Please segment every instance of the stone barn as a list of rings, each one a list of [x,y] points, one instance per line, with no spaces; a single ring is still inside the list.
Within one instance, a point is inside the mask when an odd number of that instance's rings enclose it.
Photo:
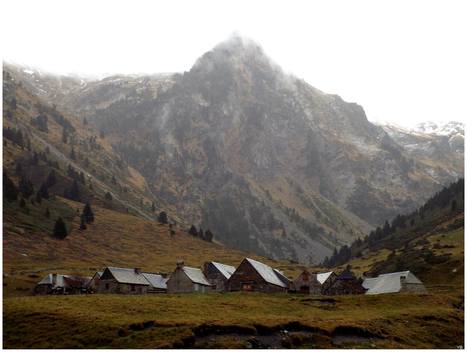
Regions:
[[[331,286],[337,278],[337,276],[334,272],[330,271],[332,272],[318,273],[317,275],[317,279],[321,286],[321,293]]]
[[[129,268],[107,267],[103,272],[103,273],[99,280],[98,289],[98,293],[111,293],[134,294],[143,294],[147,293],[150,285],[146,278],[142,274],[141,270],[137,268],[133,269]]]
[[[366,290],[363,286],[363,279],[357,279],[353,272],[348,269],[346,269],[332,281],[329,285],[325,286],[323,284],[322,291],[322,295],[339,295],[360,294],[364,294]]]
[[[85,293],[87,289],[87,285],[91,278],[71,275],[65,275],[53,273],[44,277],[36,286],[34,290],[35,294],[74,294]]]
[[[167,293],[186,293],[199,292],[204,293],[210,291],[212,286],[204,274],[201,269],[185,266],[183,262],[179,261],[175,270],[167,281]]]
[[[272,293],[275,292],[287,292],[290,282],[281,272],[253,259],[245,258],[238,267],[229,279],[226,284],[227,291],[251,291]]]
[[[143,272],[142,274],[150,284],[147,291],[149,293],[166,293],[167,291],[167,282],[168,278],[163,274],[153,273],[149,273]]]
[[[107,267],[103,272],[99,279],[97,292],[102,293],[138,294],[155,293],[165,293],[167,289],[166,283],[167,279],[162,274],[142,272],[139,268],[131,269],[133,268],[127,268]]]
[[[305,270],[291,283],[292,290],[297,293],[317,295],[321,295],[321,289],[322,285],[317,278],[317,274],[313,274],[306,270]]]
[[[414,292],[415,293],[425,293],[426,289],[422,282],[413,274],[409,271],[405,271],[403,272],[398,272],[382,274],[375,278],[366,278],[363,282],[363,287],[367,290],[366,294],[400,293]]]
[[[100,272],[96,272],[89,282],[87,286],[88,292],[90,293],[97,292],[98,290],[98,288],[101,275],[102,277],[103,272],[101,270]]]
[[[211,289],[214,291],[225,291],[225,284],[231,276],[235,270],[236,267],[216,262],[205,262],[203,268],[203,272],[206,277],[211,284]]]

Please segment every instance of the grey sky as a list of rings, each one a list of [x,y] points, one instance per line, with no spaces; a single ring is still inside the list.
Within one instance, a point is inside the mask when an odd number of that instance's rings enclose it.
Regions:
[[[427,120],[443,121],[464,120],[467,115],[466,92],[467,64],[467,1],[329,1],[153,1],[138,0],[132,1],[99,0],[61,1],[43,0],[39,1],[5,0],[1,2],[2,18],[2,43],[3,59],[63,74],[74,73],[100,76],[113,73],[142,73],[187,71],[198,57],[235,31],[260,43],[271,58],[285,69],[325,92],[341,95],[345,100],[359,103],[364,107],[370,120],[386,120],[408,125]]]

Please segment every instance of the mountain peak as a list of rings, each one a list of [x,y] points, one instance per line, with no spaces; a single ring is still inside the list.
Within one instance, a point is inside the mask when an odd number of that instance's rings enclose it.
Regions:
[[[237,34],[233,34],[225,40],[213,47],[213,49],[207,52],[198,59],[193,67],[194,69],[198,69],[202,67],[212,68],[212,64],[226,64],[232,67],[238,67],[248,65],[254,62],[263,65],[273,67],[278,67],[267,56],[262,48],[258,43],[251,39]]]
[[[263,49],[258,43],[251,39],[247,37],[241,36],[240,34],[234,33],[224,41],[218,44],[214,47],[213,51],[226,51],[231,54],[238,53],[256,53],[256,54],[260,53],[264,55]]]

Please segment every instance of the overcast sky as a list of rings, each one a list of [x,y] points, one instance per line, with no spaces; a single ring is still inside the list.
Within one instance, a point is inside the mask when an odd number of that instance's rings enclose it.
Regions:
[[[198,57],[234,32],[257,41],[271,58],[285,69],[323,91],[341,95],[345,100],[362,104],[370,120],[395,122],[404,125],[411,125],[421,121],[464,121],[467,116],[467,1],[352,1],[348,0],[336,1],[238,1],[172,1],[126,1],[106,0],[50,1],[1,0],[2,59],[44,69],[55,73],[97,75],[117,73],[147,73],[187,71]]]

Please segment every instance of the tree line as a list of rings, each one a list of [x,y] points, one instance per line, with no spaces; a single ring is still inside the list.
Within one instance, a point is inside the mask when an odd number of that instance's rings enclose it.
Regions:
[[[378,226],[373,230],[363,239],[358,239],[351,244],[351,246],[345,245],[338,250],[335,248],[330,258],[326,257],[322,264],[323,266],[332,267],[343,265],[354,257],[361,255],[362,248],[367,248],[371,250],[375,249],[379,245],[381,241],[389,237],[398,231],[410,228],[417,225],[417,221],[423,221],[427,213],[435,210],[449,208],[450,213],[454,213],[463,208],[464,190],[464,178],[460,178],[459,180],[445,187],[436,193],[431,197],[420,207],[411,213],[406,215],[400,214],[393,218],[390,222],[386,220],[382,226]],[[462,199],[462,204],[458,204],[457,198]]]

